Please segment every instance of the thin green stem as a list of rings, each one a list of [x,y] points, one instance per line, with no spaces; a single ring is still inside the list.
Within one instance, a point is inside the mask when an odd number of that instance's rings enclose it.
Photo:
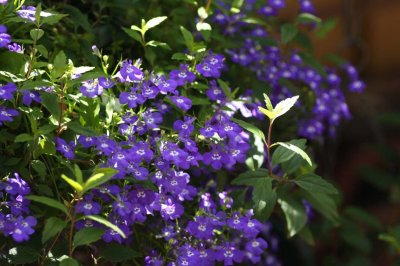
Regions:
[[[273,122],[273,120],[271,120],[269,126],[267,137],[267,141],[266,145],[267,149],[267,161],[269,170],[269,174],[272,178],[272,163],[270,151],[271,145],[271,134]]]

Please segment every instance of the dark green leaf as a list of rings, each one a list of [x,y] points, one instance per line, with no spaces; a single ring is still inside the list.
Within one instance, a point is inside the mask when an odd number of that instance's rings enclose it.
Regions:
[[[42,103],[46,108],[53,116],[55,119],[59,119],[61,114],[59,104],[58,97],[56,94],[50,93],[44,93],[41,95],[42,101]]]
[[[91,136],[96,136],[99,134],[92,128],[87,126],[83,126],[77,121],[69,121],[71,122],[67,123],[67,127],[69,128],[76,133],[80,135]]]
[[[187,29],[182,26],[181,25],[180,30],[184,38],[187,48],[191,51],[193,50],[194,40],[192,35],[191,32],[187,30]]]
[[[232,118],[231,119],[232,121],[238,124],[243,128],[252,133],[256,135],[262,139],[265,144],[266,141],[265,136],[263,132],[260,129],[253,125],[244,121],[238,119]]]
[[[32,160],[31,163],[32,168],[38,173],[40,177],[45,178],[47,173],[47,169],[45,165],[42,161],[38,160]]]
[[[28,134],[24,133],[21,134],[17,136],[16,137],[14,140],[15,143],[22,142],[24,142],[33,141],[34,137]]]
[[[279,146],[274,152],[272,156],[272,165],[276,165],[280,163],[285,162],[293,158],[297,153],[293,151],[282,146]],[[306,139],[295,139],[288,142],[292,145],[294,145],[303,150],[306,148]]]
[[[25,197],[32,201],[33,201],[44,204],[51,207],[58,209],[62,211],[68,216],[69,216],[68,210],[67,210],[66,206],[61,203],[58,201],[54,200],[54,199],[43,196],[29,195]]]
[[[331,184],[326,181],[321,177],[317,175],[312,173],[308,173],[308,174],[303,175],[291,180],[295,183],[300,187],[307,191],[311,192],[309,193],[317,192],[329,194],[337,194],[339,193],[337,189]]]
[[[126,33],[131,37],[137,41],[141,43],[142,43],[142,37],[137,31],[123,27],[124,28],[122,28],[125,33]]]
[[[40,254],[34,249],[30,247],[24,246],[16,246],[18,247],[11,248],[8,253],[8,256],[7,256],[12,264],[17,265],[33,263],[39,259]]]
[[[239,175],[239,177],[233,180],[231,183],[235,185],[249,185],[254,186],[258,179],[262,178],[266,178],[269,177],[269,174],[267,169],[260,168],[253,171],[248,171]]]
[[[311,204],[313,208],[323,215],[329,220],[336,225],[340,224],[339,223],[339,217],[337,209],[337,205],[332,196],[323,193],[317,192],[310,193],[305,191],[304,190],[303,195],[307,201]]]
[[[254,183],[253,188],[252,198],[254,202],[254,207],[256,216],[263,221],[266,221],[270,215],[276,203],[277,198],[276,193],[272,188],[272,178],[260,178]]]
[[[47,220],[42,233],[42,243],[44,243],[54,236],[60,232],[67,226],[67,222],[56,217],[52,217],[48,219]]]
[[[286,44],[295,38],[298,32],[298,30],[294,25],[290,24],[285,24],[281,26],[281,38],[282,42]]]
[[[134,258],[141,257],[141,254],[137,252],[129,247],[122,245],[121,245],[114,243],[109,243],[106,245],[102,245],[100,248],[100,255],[105,259],[108,261],[113,262],[119,262],[128,261]]]
[[[41,29],[33,29],[30,31],[30,35],[32,39],[32,40],[36,41],[38,40],[44,35],[44,31]]]
[[[312,164],[311,160],[307,154],[307,153],[302,150],[302,149],[297,146],[294,145],[290,143],[277,142],[273,144],[275,144],[279,145],[299,155],[311,166],[312,166]]]
[[[86,245],[97,241],[100,240],[104,232],[104,230],[99,228],[95,228],[93,227],[91,228],[83,228],[80,230],[74,235],[73,244],[74,249],[79,246],[84,245]]]
[[[63,259],[62,260],[59,265],[60,266],[79,266],[78,260],[77,262],[75,259],[68,257]]]

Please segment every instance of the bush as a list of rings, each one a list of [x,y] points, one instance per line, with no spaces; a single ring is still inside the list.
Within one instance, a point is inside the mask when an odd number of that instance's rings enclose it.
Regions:
[[[340,121],[350,117],[342,88],[361,93],[364,85],[353,66],[335,58],[339,68],[326,67],[313,57],[308,35],[309,31],[322,35],[329,26],[314,15],[313,5],[307,0],[300,1],[300,13],[290,22],[280,19],[277,12],[286,6],[284,1],[234,1],[230,4],[222,2],[178,1],[91,1],[74,4],[15,0],[1,1],[0,70],[0,166],[2,201],[0,217],[2,264],[85,265],[120,262],[129,265],[181,265],[245,264],[278,265],[276,237],[271,228],[271,214],[281,225],[286,223],[287,237],[299,236],[312,242],[310,210],[314,209],[333,224],[339,223],[336,188],[315,173],[315,164],[307,153],[307,139],[311,141],[334,136]],[[94,10],[87,16],[80,10]]]

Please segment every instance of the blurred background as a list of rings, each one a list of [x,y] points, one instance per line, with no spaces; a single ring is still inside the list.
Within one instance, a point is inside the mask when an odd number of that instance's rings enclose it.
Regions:
[[[337,26],[322,39],[313,38],[315,52],[320,58],[329,53],[338,54],[350,60],[359,70],[367,86],[364,94],[347,94],[349,106],[354,119],[344,123],[336,139],[328,139],[321,145],[324,155],[328,154],[332,156],[318,156],[321,174],[331,177],[343,191],[343,206],[355,206],[363,208],[367,213],[376,217],[383,229],[398,239],[400,218],[400,79],[400,0],[326,0],[322,1],[314,1],[318,15],[326,20],[334,19]],[[361,231],[353,235],[350,225],[347,238],[342,236],[349,246],[372,260],[374,265],[398,265],[400,258],[394,250],[390,250],[384,241],[380,240],[374,229],[364,226]],[[325,242],[318,245],[321,257],[329,253],[333,257],[349,256],[349,262],[351,257],[359,254],[347,254],[338,247],[331,249],[334,244]],[[362,259],[354,259],[354,265],[365,265]],[[360,224],[368,223],[366,217]],[[335,243],[335,237],[331,238]]]

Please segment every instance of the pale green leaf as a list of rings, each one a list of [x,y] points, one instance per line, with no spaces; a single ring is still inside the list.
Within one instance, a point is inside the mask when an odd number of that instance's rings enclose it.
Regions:
[[[305,151],[304,151],[297,146],[294,145],[290,143],[278,142],[277,142],[272,145],[279,145],[294,152],[299,155],[305,160],[307,161],[310,166],[312,166],[312,162],[310,158]]]
[[[81,193],[83,190],[83,186],[77,182],[67,177],[66,175],[62,174],[61,177],[63,179],[72,187],[78,192]]]
[[[161,17],[157,17],[150,19],[145,25],[147,26],[145,26],[147,30],[154,27],[158,25],[167,19],[167,16],[159,16]]]
[[[275,119],[280,116],[281,116],[287,112],[294,106],[297,101],[299,97],[300,96],[293,96],[295,97],[288,98],[278,103],[273,110],[274,118]]]
[[[96,215],[89,215],[84,217],[95,221],[100,223],[104,225],[121,235],[121,237],[126,238],[126,236],[124,232],[117,226],[110,222],[106,219],[100,216]]]

